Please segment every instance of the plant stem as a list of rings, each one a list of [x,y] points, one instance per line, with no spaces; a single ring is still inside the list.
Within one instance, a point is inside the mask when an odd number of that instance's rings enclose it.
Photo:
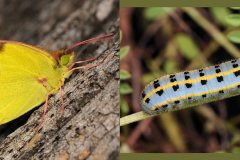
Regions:
[[[155,116],[157,115],[151,115],[146,113],[142,111],[136,113],[126,116],[125,116],[121,118],[120,119],[120,126],[122,126],[135,122],[151,117]]]

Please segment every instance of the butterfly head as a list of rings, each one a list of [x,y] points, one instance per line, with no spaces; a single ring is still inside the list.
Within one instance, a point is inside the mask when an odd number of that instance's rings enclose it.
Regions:
[[[72,64],[74,56],[75,56],[74,52],[72,52],[70,53],[63,50],[60,50],[52,53],[52,57],[56,60],[58,65],[62,67],[68,67]]]
[[[65,54],[61,56],[59,60],[59,64],[62,66],[67,66],[67,67],[72,64],[74,55],[74,52],[70,53],[72,54]]]
[[[68,78],[72,73],[73,72],[69,72],[69,68],[71,68],[73,64],[73,61],[75,54],[74,52],[67,52],[64,50],[59,50],[57,51],[56,51],[51,54],[54,59],[55,59],[56,63],[56,67],[60,69],[60,71],[62,74],[61,78],[62,76],[62,79],[63,77],[62,82],[64,82],[64,79]]]

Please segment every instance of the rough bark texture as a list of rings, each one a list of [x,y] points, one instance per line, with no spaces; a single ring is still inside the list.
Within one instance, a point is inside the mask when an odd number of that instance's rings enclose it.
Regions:
[[[85,58],[101,56],[91,64],[97,64],[104,61],[104,63],[95,68],[80,71],[73,74],[66,83],[63,88],[64,104],[65,105],[64,116],[61,116],[60,110],[61,105],[59,93],[53,96],[49,100],[49,107],[44,122],[40,131],[36,130],[43,112],[43,105],[34,111],[26,122],[19,119],[5,126],[0,129],[0,159],[104,159],[117,159],[119,150],[119,94],[118,90],[119,82],[119,61],[117,36],[115,36],[115,41],[109,41],[101,43],[97,45],[88,45],[76,49],[82,52],[80,56]],[[42,0],[44,1],[32,0],[21,1],[19,0],[7,0],[0,2],[0,31],[2,39],[8,39],[40,45],[42,47],[51,51],[66,47],[78,41],[99,35],[113,32],[118,33],[118,0]],[[19,120],[22,123],[16,125]]]

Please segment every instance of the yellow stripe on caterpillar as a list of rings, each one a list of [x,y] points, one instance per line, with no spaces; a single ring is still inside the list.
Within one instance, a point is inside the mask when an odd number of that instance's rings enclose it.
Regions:
[[[207,95],[211,93],[220,92],[218,91],[225,90],[235,88],[235,87],[240,86],[240,83],[237,83],[237,84],[229,86],[214,90],[209,90],[209,92],[203,92],[196,94],[189,94],[185,96],[183,96],[173,99],[168,100],[164,103],[158,104],[151,108],[152,112],[154,110],[156,110],[156,108],[161,107],[165,105],[173,102],[177,100],[181,100],[186,99],[189,97],[195,97],[207,94]]]
[[[202,80],[207,80],[221,76],[223,76],[231,74],[235,72],[240,71],[240,68],[234,68],[234,69],[227,71],[215,74],[197,78],[196,79],[192,79],[181,81],[177,81],[172,83],[166,84],[168,85],[161,86],[155,89],[150,92],[143,98],[145,104],[146,99],[150,97],[154,94],[156,94],[156,92],[161,90],[162,89],[170,88],[171,87],[175,85],[177,85],[189,83],[194,83],[198,82]]]

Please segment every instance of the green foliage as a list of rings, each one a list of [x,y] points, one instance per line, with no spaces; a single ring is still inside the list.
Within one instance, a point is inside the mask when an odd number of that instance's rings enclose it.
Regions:
[[[120,60],[121,60],[128,54],[129,50],[129,46],[124,46],[126,47],[122,47],[120,50]]]
[[[229,40],[235,43],[240,43],[240,30],[233,30],[235,31],[231,31],[230,34],[229,32],[227,36]]]
[[[229,14],[226,18],[226,19],[228,23],[229,24],[234,27],[236,27],[235,29],[227,34],[228,39],[232,42],[235,43],[240,43],[240,29],[239,31],[240,23],[240,14]],[[232,9],[236,10],[240,10],[240,7],[229,7]]]
[[[129,84],[125,83],[121,83],[120,86],[120,94],[123,95],[129,94],[132,93],[132,89]]]
[[[128,104],[126,100],[123,100],[125,99],[121,96],[120,100],[121,98],[120,102],[121,110],[122,115],[127,115],[128,111],[129,113],[129,108]]]
[[[227,23],[225,18],[222,17],[226,17],[230,14],[230,10],[228,8],[222,7],[213,7],[211,8],[210,9],[210,10],[215,20],[219,23],[224,26],[228,26],[228,23]]]
[[[229,25],[230,25],[234,27],[239,27],[240,25],[240,14],[229,14],[228,16],[227,14],[226,21]]]
[[[126,80],[130,78],[131,78],[131,74],[127,71],[122,69],[121,71],[120,69],[120,80]]]
[[[127,94],[129,94],[133,91],[132,90],[131,86],[127,83],[123,81],[126,80],[130,78],[131,78],[131,74],[126,70],[120,69],[120,98],[121,96],[120,101],[120,106],[121,114],[126,116],[129,111],[129,107],[127,102],[124,98],[123,96]],[[125,58],[129,51],[129,46],[124,46],[126,47],[121,47],[120,52],[120,59],[121,61],[124,57]],[[120,43],[122,39],[122,33],[120,30]]]
[[[169,13],[170,12],[174,10],[174,8],[162,7],[148,7],[150,8],[146,8],[144,11],[144,15],[146,19],[150,20],[154,20],[168,15]]]
[[[200,53],[200,51],[198,47],[192,39],[191,37],[186,34],[178,34],[175,38],[175,42],[177,46],[181,52],[183,56],[189,60],[191,60],[197,57]]]
[[[165,64],[164,62],[164,71],[167,73],[172,73],[176,72],[177,68],[177,64],[176,60],[170,59],[168,61],[167,60]]]

